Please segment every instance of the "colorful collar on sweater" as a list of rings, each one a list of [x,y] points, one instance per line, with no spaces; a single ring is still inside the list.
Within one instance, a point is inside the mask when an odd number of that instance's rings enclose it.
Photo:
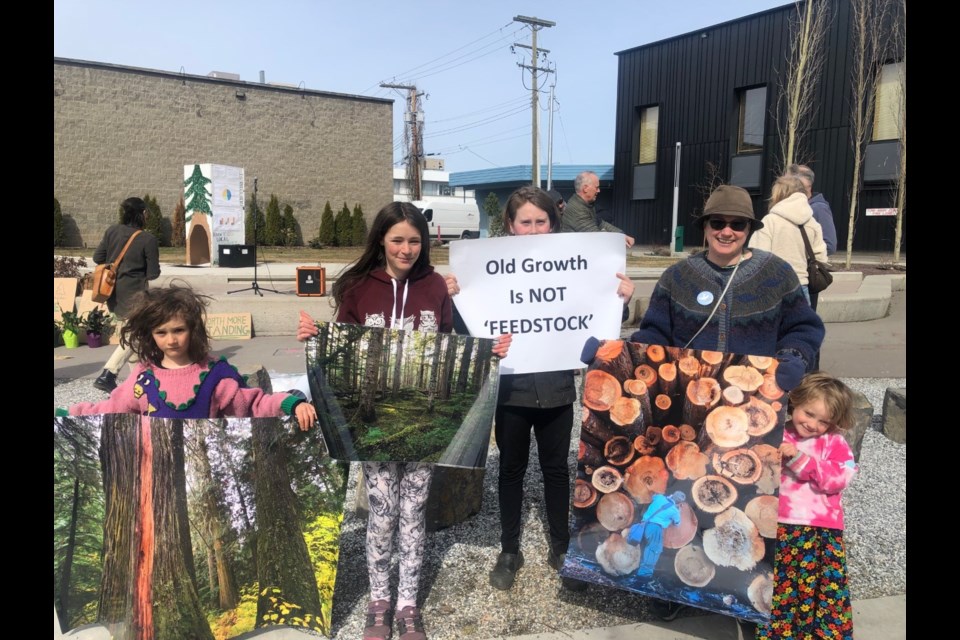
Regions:
[[[167,401],[167,392],[160,389],[160,382],[152,368],[147,368],[139,374],[133,390],[136,398],[146,394],[148,402],[147,415],[158,417],[207,417],[209,413],[209,404],[216,386],[224,379],[230,378],[236,380],[241,387],[247,387],[246,382],[235,367],[228,362],[222,355],[219,360],[207,362],[207,368],[200,372],[198,383],[193,386],[193,397],[179,405]],[[203,399],[206,406],[190,411],[199,399]]]

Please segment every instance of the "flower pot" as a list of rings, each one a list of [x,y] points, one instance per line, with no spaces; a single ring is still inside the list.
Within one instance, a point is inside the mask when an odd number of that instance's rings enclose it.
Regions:
[[[102,334],[98,333],[91,333],[87,332],[87,343],[88,347],[93,348],[97,348],[102,346]]]
[[[79,345],[79,336],[76,332],[69,330],[65,329],[62,333],[63,340],[66,348],[77,348]]]

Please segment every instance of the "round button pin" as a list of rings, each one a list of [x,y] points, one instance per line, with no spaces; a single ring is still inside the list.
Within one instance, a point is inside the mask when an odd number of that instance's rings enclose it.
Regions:
[[[704,306],[711,304],[714,300],[714,296],[711,292],[707,291],[703,291],[698,294],[696,299],[698,303]]]

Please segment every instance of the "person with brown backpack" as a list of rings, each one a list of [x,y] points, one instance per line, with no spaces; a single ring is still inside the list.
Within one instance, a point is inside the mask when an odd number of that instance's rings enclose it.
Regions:
[[[116,268],[116,280],[113,292],[106,302],[108,309],[122,319],[127,315],[137,294],[148,289],[148,281],[157,279],[160,275],[158,238],[143,229],[146,221],[146,204],[140,197],[130,197],[122,202],[122,223],[113,225],[108,228],[93,255],[94,264],[116,263],[123,253]],[[109,393],[117,387],[117,376],[122,368],[134,354],[129,345],[120,344],[105,364],[103,371],[93,383],[96,388]]]

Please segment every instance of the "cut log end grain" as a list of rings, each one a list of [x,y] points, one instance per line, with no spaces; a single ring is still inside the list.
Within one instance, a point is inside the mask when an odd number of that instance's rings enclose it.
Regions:
[[[606,362],[614,360],[622,353],[624,345],[624,341],[620,340],[607,340],[599,347],[595,355],[595,361]]]
[[[654,493],[665,493],[669,475],[662,458],[651,456],[642,456],[634,461],[626,470],[624,474],[624,486],[628,493],[640,504],[646,504],[651,502]]]
[[[762,472],[755,484],[756,488],[759,493],[771,495],[778,491],[781,471],[781,464],[778,448],[765,444],[759,444],[750,448],[762,462]]]
[[[685,375],[693,378],[699,376],[700,366],[700,362],[694,357],[690,356],[682,357],[677,364],[678,369],[681,375]]]
[[[608,465],[596,469],[591,477],[591,483],[599,492],[608,494],[617,490],[623,483],[623,477],[619,470],[614,467]]]
[[[596,554],[597,561],[606,573],[616,576],[630,575],[639,567],[641,556],[640,547],[631,545],[618,533],[613,533],[603,543],[598,546]]]
[[[614,492],[603,495],[598,502],[596,510],[597,519],[608,531],[619,532],[633,523],[635,512],[634,502],[625,494],[621,492]]]
[[[681,440],[688,441],[695,441],[697,434],[696,429],[692,426],[688,424],[682,424],[678,427],[680,434]]]
[[[743,409],[736,407],[719,406],[707,415],[705,422],[705,430],[710,439],[718,446],[725,448],[739,447],[747,443],[750,437],[748,431],[750,422],[749,417]]]
[[[763,376],[763,382],[758,390],[758,394],[760,398],[769,403],[780,400],[784,397],[784,392],[776,383],[775,375],[771,374],[767,374]]]
[[[745,394],[750,395],[754,393],[759,389],[763,382],[763,375],[752,366],[735,365],[726,368],[723,373],[722,378],[727,385],[731,385],[739,387]]]
[[[725,356],[724,352],[704,350],[700,352],[700,358],[704,364],[713,365],[721,365]]]
[[[633,442],[634,449],[639,455],[643,456],[652,454],[655,450],[655,445],[651,444],[645,435],[641,435],[636,437]]]
[[[598,522],[593,522],[581,528],[577,535],[577,545],[585,557],[595,557],[596,551],[599,545],[610,535],[610,531]]]
[[[757,611],[767,615],[771,614],[774,585],[772,573],[764,573],[757,576],[753,579],[748,587],[747,594],[751,603]]]
[[[704,530],[703,537],[704,552],[717,566],[734,567],[742,571],[748,571],[754,568],[764,555],[765,546],[756,526],[743,512],[735,507],[731,507],[716,516],[714,528]]]
[[[652,365],[656,366],[666,361],[666,351],[664,347],[659,345],[648,345],[646,349],[646,355],[648,362]]]
[[[599,501],[599,495],[595,488],[591,483],[581,479],[577,479],[575,483],[573,499],[574,506],[579,509],[587,509],[594,506]]]
[[[647,392],[647,388],[646,384],[639,380],[633,379],[628,379],[623,381],[623,391],[627,394],[633,397],[646,394]]]
[[[609,413],[611,421],[621,427],[632,426],[640,417],[640,402],[635,398],[619,397],[613,403],[610,408]]]
[[[681,441],[672,447],[665,457],[666,466],[672,471],[675,478],[679,480],[688,479],[697,479],[705,475],[709,457],[701,453],[697,445],[688,441]]]
[[[779,501],[776,496],[766,495],[762,495],[754,498],[747,504],[744,511],[747,516],[756,526],[761,536],[770,539],[775,539],[777,536],[777,526]]]
[[[727,479],[718,475],[705,475],[694,482],[692,489],[692,498],[699,509],[707,513],[720,513],[733,505],[737,498],[738,494],[736,487]]]
[[[761,373],[765,373],[770,367],[775,358],[764,356],[756,356],[752,355],[746,357],[746,364],[753,367]]]
[[[763,468],[762,462],[754,451],[740,448],[720,454],[714,457],[714,467],[719,474],[741,485],[747,485],[755,483],[761,476]]]
[[[664,425],[661,429],[661,441],[667,445],[673,445],[681,440],[681,436],[680,429],[673,425]]]
[[[739,407],[745,411],[748,417],[749,421],[747,432],[751,437],[759,437],[765,435],[771,431],[776,427],[778,421],[776,412],[771,405],[758,399],[755,397],[751,397],[748,402]]]
[[[601,370],[595,369],[587,372],[584,378],[583,395],[583,404],[587,407],[596,411],[608,411],[615,401],[622,396],[619,381],[613,376]]]
[[[649,387],[656,383],[657,379],[657,374],[654,368],[648,364],[644,364],[636,367],[634,374],[635,379],[642,382]]]
[[[680,524],[671,526],[664,530],[663,535],[663,543],[665,548],[674,549],[679,549],[690,543],[696,536],[699,530],[699,521],[693,508],[687,502],[683,502],[678,505],[680,513]]]
[[[618,466],[623,466],[629,463],[633,459],[635,451],[633,447],[633,443],[625,436],[616,436],[605,443],[604,454],[606,459],[610,464]]]
[[[706,555],[701,545],[689,545],[679,550],[674,561],[674,569],[681,581],[690,586],[697,587],[704,587],[713,579],[716,573],[716,566]]]
[[[726,406],[738,406],[744,403],[745,397],[742,390],[738,387],[734,386],[727,386],[722,392],[722,403]]]

